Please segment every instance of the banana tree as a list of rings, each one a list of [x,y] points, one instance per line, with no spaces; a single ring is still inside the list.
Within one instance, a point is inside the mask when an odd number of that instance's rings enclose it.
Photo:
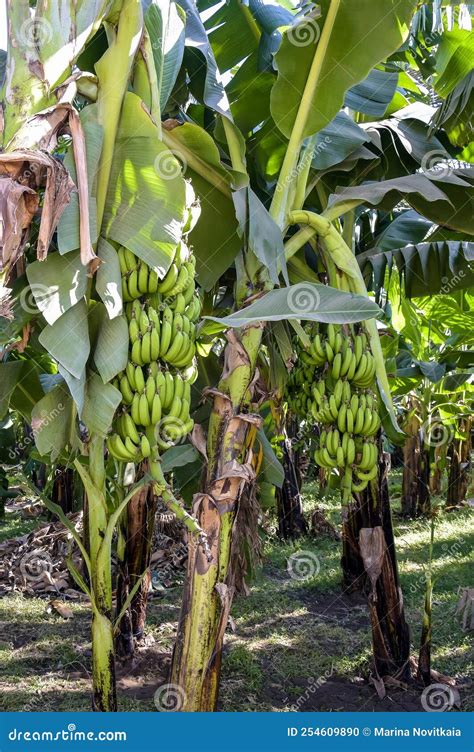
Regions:
[[[351,70],[336,74],[337,62],[345,54],[342,30],[355,22],[347,3],[332,2],[322,4],[320,20],[316,13],[305,19],[284,19],[288,27],[275,58],[277,77],[270,71],[264,51],[268,32],[282,26],[282,9],[276,7],[262,19],[257,4],[236,20],[237,2],[220,9],[206,21],[219,67],[227,71],[249,56],[227,88],[238,125],[243,129],[248,146],[245,165],[241,150],[242,142],[210,98],[200,90],[202,105],[217,112],[215,136],[228,152],[233,175],[226,177],[233,193],[244,247],[236,259],[236,311],[220,321],[229,329],[223,376],[214,399],[207,444],[207,477],[202,496],[196,498],[197,516],[215,541],[212,565],[208,567],[191,551],[182,614],[173,663],[172,680],[184,688],[184,710],[215,710],[223,636],[231,599],[232,584],[229,555],[233,524],[248,469],[254,423],[249,417],[255,369],[265,321],[292,317],[287,308],[272,311],[274,273],[285,275],[281,242],[299,226],[300,230],[289,239],[285,251],[290,276],[300,269],[299,281],[311,278],[309,268],[298,263],[297,255],[309,238],[317,238],[336,273],[331,281],[341,294],[355,294],[366,300],[367,290],[351,250],[331,222],[347,210],[336,207],[327,218],[311,211],[300,211],[313,190],[312,158],[319,153],[317,138],[338,113],[349,88],[366,78],[373,67],[397,49],[406,37],[415,3],[404,3],[398,9],[368,2],[358,16],[356,34],[366,35],[368,26],[366,19],[375,12],[385,31],[351,54]],[[375,325],[368,322],[372,346],[378,353],[378,374],[384,399],[387,424],[397,433]],[[228,52],[222,44],[217,20],[243,25],[243,36],[251,28],[243,46]],[[174,142],[188,156],[186,148],[197,129],[188,123],[171,131]],[[197,264],[204,286],[210,288],[217,280],[221,269],[210,270],[207,263]],[[222,164],[215,160],[212,181],[215,193],[230,195],[222,184]],[[277,166],[272,179],[260,185],[253,180],[269,162]],[[248,172],[251,188],[236,192],[236,175]],[[321,305],[316,313],[298,308],[297,317],[324,321]],[[258,217],[273,247],[267,249],[255,227],[254,217]],[[259,67],[262,72],[257,96],[255,87],[243,85]],[[207,177],[196,160],[188,160],[188,174]],[[205,259],[199,234],[195,237],[198,259]],[[259,193],[269,206],[269,218],[255,195]],[[237,256],[234,244],[225,249],[230,261]],[[202,49],[209,55],[208,43],[202,33]],[[233,424],[240,438],[228,431]],[[397,617],[402,618],[397,600]],[[192,78],[189,62],[186,73]],[[252,105],[259,99],[255,114]]]
[[[8,225],[3,237],[3,266],[7,272],[19,261],[39,198],[38,189],[45,187],[40,223],[37,233],[38,261],[28,260],[26,293],[14,291],[13,306],[29,313],[36,344],[50,355],[55,364],[55,384],[44,393],[41,389],[30,411],[37,449],[42,456],[67,454],[81,476],[87,493],[86,542],[76,539],[85,561],[88,582],[70,565],[72,574],[91,599],[92,617],[94,710],[115,710],[114,631],[139,588],[143,573],[137,574],[115,620],[113,616],[111,555],[114,530],[123,518],[128,502],[150,483],[149,468],[154,472],[153,488],[193,530],[198,530],[194,521],[178,503],[165,482],[158,457],[153,455],[145,477],[132,487],[123,485],[124,461],[106,463],[104,441],[124,396],[111,382],[126,368],[129,358],[129,325],[124,313],[120,248],[158,280],[167,277],[187,222],[190,228],[188,204],[193,200],[178,163],[161,140],[160,93],[153,55],[158,55],[160,40],[153,49],[139,0],[99,4],[87,3],[31,8],[28,3],[9,4],[10,39],[2,97],[5,153],[2,157],[2,209],[8,220],[15,202],[23,223]],[[5,409],[32,369],[27,357],[20,357],[17,346],[1,369],[7,378],[1,407]],[[83,53],[87,43],[102,27],[107,29],[107,44],[92,45],[101,57],[92,61]],[[65,133],[67,153],[63,164],[58,158],[58,135]],[[62,511],[45,498],[45,502],[68,524]],[[81,67],[94,66],[95,75],[82,73]],[[77,192],[65,209],[76,180]],[[182,332],[176,339],[187,346]],[[22,99],[13,95],[21,89]]]

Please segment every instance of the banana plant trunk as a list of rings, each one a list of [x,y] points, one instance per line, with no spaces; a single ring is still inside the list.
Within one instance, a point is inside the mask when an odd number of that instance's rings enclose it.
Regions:
[[[58,465],[54,469],[54,476],[52,494],[52,500],[59,505],[66,514],[74,512],[75,490],[75,474],[73,469]]]
[[[426,686],[431,685],[431,654],[432,632],[432,610],[433,588],[432,568],[433,556],[434,535],[435,521],[434,516],[432,516],[429,548],[428,567],[426,577],[426,584],[423,616],[418,665],[418,675]]]
[[[420,474],[420,451],[421,453],[418,418],[413,413],[404,426],[404,429],[407,435],[403,449],[403,469],[402,486],[401,509],[403,515],[407,517],[415,517],[417,512],[419,492]]]
[[[193,513],[209,539],[210,553],[207,557],[190,537],[188,564],[181,614],[171,668],[171,683],[180,686],[183,702],[180,711],[212,711],[216,710],[224,634],[234,591],[231,555],[232,547],[232,536],[241,497],[247,483],[252,481],[255,474],[252,461],[254,441],[260,418],[250,412],[256,362],[262,339],[263,323],[249,325],[239,331],[230,330],[227,334],[228,343],[225,350],[224,370],[218,388],[209,392],[213,397],[207,445],[208,464],[203,492],[194,496]]]
[[[284,479],[282,488],[276,488],[276,493],[278,520],[278,529],[280,537],[285,540],[292,539],[297,539],[308,532],[308,527],[303,513],[300,484],[297,470],[295,453],[285,429],[283,429],[283,439],[281,443],[281,449],[283,454],[282,461],[284,472]]]
[[[100,493],[105,487],[105,472],[102,440],[98,437],[92,436],[89,445],[89,467],[92,480],[98,493],[94,493],[93,488],[88,491],[88,538],[91,564],[90,573],[93,612],[91,625],[92,641],[93,710],[99,712],[117,712],[113,618],[112,576],[110,560],[104,562],[102,555],[102,543],[105,538],[108,524],[107,512],[104,502],[105,494],[101,498]]]
[[[418,516],[429,516],[431,512],[430,474],[430,448],[426,446],[422,445],[420,452],[419,469],[418,497],[417,512]]]
[[[140,577],[141,582],[120,622],[116,642],[117,652],[120,656],[128,658],[134,655],[136,642],[140,640],[144,633],[146,619],[148,596],[151,581],[150,564],[156,507],[156,498],[151,485],[145,485],[131,499],[124,514],[125,518],[122,533],[124,537],[124,545],[120,562],[117,586],[117,612],[120,613],[129,596],[130,592]]]
[[[468,417],[461,420],[459,427],[462,438],[453,440],[449,451],[450,457],[450,462],[447,499],[446,504],[447,508],[454,508],[460,504],[466,497],[469,483],[471,464],[472,440],[471,434],[472,428],[472,418]]]
[[[365,566],[360,553],[359,542],[360,531],[363,526],[363,519],[359,497],[355,497],[350,504],[342,507],[342,550],[341,563],[343,582],[343,587],[346,592],[355,592],[364,589],[366,582]]]
[[[376,670],[379,677],[395,677],[403,681],[409,681],[411,677],[410,664],[410,636],[405,617],[396,556],[388,487],[389,455],[383,453],[382,448],[379,441],[379,471],[377,480],[368,486],[361,499],[361,513],[364,525],[359,531],[359,546],[367,577],[370,583],[369,608],[372,630],[373,655]]]

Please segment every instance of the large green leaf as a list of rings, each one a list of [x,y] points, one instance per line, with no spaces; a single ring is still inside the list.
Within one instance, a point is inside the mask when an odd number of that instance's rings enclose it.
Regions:
[[[31,291],[38,308],[43,314],[48,324],[53,324],[67,311],[83,299],[87,288],[87,269],[81,264],[80,252],[77,251],[66,256],[62,256],[57,253],[50,253],[44,261],[38,261],[28,264],[26,271]]]
[[[248,6],[242,6],[240,0],[229,0],[227,3],[221,4],[217,11],[206,20],[205,26],[208,30],[208,38],[213,50],[219,70],[223,73],[232,68],[251,54],[256,52],[259,44],[259,33],[254,21],[252,29],[252,19],[248,17]],[[231,28],[233,33],[228,33]]]
[[[185,15],[179,6],[169,0],[158,2],[154,1],[148,9],[145,15],[145,23],[150,37],[157,77],[158,89],[160,93],[160,107],[163,112],[173,88],[180,69],[183,57],[185,40]]]
[[[85,301],[81,301],[65,312],[55,323],[44,328],[39,337],[40,342],[56,361],[69,371],[75,378],[80,378],[89,356],[90,348],[88,322],[88,311]]]
[[[185,184],[180,164],[159,139],[156,127],[142,106],[141,99],[129,91],[125,96],[113,160],[105,213],[105,229],[104,236],[128,248],[157,271],[160,277],[164,276],[171,263],[180,238],[184,221],[185,197]]]
[[[319,131],[331,121],[343,105],[346,92],[353,86],[367,77],[372,68],[400,47],[408,35],[411,18],[416,5],[415,0],[359,0],[356,10],[352,0],[322,0],[321,5],[322,15],[320,19],[312,15],[302,20],[299,26],[291,28],[284,34],[282,44],[275,57],[278,77],[272,91],[271,102],[271,111],[276,124],[286,136],[290,136],[297,117],[304,119],[302,134],[303,138]]]
[[[103,436],[105,436],[111,426],[114,414],[121,401],[122,397],[121,392],[111,384],[104,384],[101,378],[96,373],[90,373],[86,386],[85,395],[84,408],[81,417],[82,420],[90,432]]]
[[[209,316],[205,317],[217,322],[226,327],[240,327],[263,321],[277,321],[294,319],[301,320],[309,320],[327,323],[352,323],[376,317],[380,314],[380,310],[374,301],[367,297],[344,292],[327,286],[310,283],[300,283],[289,287],[277,289],[270,291],[247,307],[223,318]]]
[[[219,151],[211,136],[201,127],[190,123],[186,123],[169,132],[165,137],[170,148],[184,164],[186,177],[191,179],[192,185],[200,204],[201,212],[200,218],[190,234],[190,242],[194,249],[197,262],[196,267],[199,284],[206,290],[211,289],[223,273],[233,262],[241,246],[241,241],[237,232],[238,224],[232,199],[231,187],[242,185],[242,175],[231,171],[221,163]]]
[[[434,169],[389,180],[340,189],[330,196],[326,216],[336,217],[338,206],[343,204],[345,209],[365,204],[390,210],[403,199],[424,216],[436,223],[474,235],[474,192],[473,188],[474,168],[454,169],[448,168],[447,171]]]
[[[237,125],[243,133],[247,133],[262,122],[266,121],[270,114],[270,94],[274,81],[272,73],[258,70],[258,55],[255,50],[239,68],[226,87],[232,113]]]

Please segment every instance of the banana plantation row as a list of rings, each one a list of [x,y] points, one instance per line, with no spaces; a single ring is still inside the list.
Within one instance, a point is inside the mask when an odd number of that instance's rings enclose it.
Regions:
[[[169,682],[182,688],[185,711],[216,710],[224,635],[245,553],[259,528],[259,506],[274,510],[282,537],[296,538],[307,530],[300,492],[299,459],[315,461],[320,487],[340,489],[343,529],[342,569],[345,586],[367,588],[376,675],[430,684],[431,590],[428,582],[418,674],[413,676],[409,634],[398,577],[387,480],[391,460],[403,462],[403,513],[433,517],[430,494],[446,494],[447,509],[464,501],[469,483],[472,420],[474,207],[472,38],[465,12],[407,0],[367,0],[355,10],[349,0],[327,0],[290,11],[287,4],[232,0],[225,4],[187,0],[62,0],[51,4],[7,0],[8,48],[0,57],[1,349],[0,390],[3,448],[33,433],[14,463],[30,478],[40,467],[49,480],[41,499],[69,530],[84,559],[81,571],[69,560],[70,573],[92,606],[93,708],[99,711],[116,710],[115,655],[130,655],[145,626],[154,508],[161,501],[188,530],[188,564]],[[84,536],[80,536],[50,488],[57,467],[77,473],[84,488]]]

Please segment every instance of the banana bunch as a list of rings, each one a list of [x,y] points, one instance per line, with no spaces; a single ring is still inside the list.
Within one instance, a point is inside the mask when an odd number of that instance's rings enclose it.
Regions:
[[[310,415],[321,428],[319,444],[314,453],[316,463],[330,472],[337,472],[340,478],[343,500],[347,502],[353,492],[360,493],[377,475],[377,463],[378,455],[376,437],[381,425],[378,408],[378,399],[374,390],[376,367],[366,334],[362,331],[355,334],[350,326],[344,330],[329,323],[324,334],[319,330],[309,329],[310,345],[308,349],[300,353],[294,371],[290,374],[288,403],[291,410],[305,421]]]
[[[166,450],[192,430],[194,423],[190,416],[191,398],[191,387],[197,377],[195,362],[196,323],[201,313],[201,303],[195,287],[195,260],[185,243],[181,242],[177,248],[173,262],[164,278],[160,280],[156,272],[127,248],[119,247],[118,254],[122,279],[122,291],[129,334],[129,359],[125,370],[117,376],[113,383],[121,391],[122,401],[114,419],[113,432],[107,439],[108,451],[119,461],[136,463],[149,458],[152,465],[156,460],[159,450]]]
[[[200,312],[200,301],[194,294],[188,304],[183,295],[179,294],[184,300],[179,302],[179,311],[177,307],[177,298],[170,304],[163,301],[159,295],[153,296],[149,304],[142,304],[138,299],[127,305],[126,312],[129,323],[129,334],[131,346],[131,362],[141,366],[162,360],[177,368],[186,368],[193,360],[195,353],[196,320]]]

